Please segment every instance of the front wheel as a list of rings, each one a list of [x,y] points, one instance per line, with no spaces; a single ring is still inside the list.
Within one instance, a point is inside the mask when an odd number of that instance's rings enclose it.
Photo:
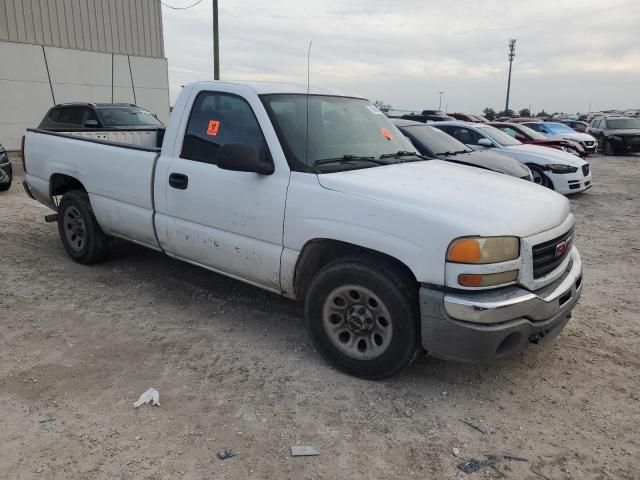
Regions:
[[[553,185],[549,178],[546,176],[541,168],[535,165],[528,165],[532,173],[533,181],[537,184],[554,190]]]
[[[394,375],[412,363],[419,349],[417,286],[403,271],[387,260],[369,255],[361,255],[335,261],[323,268],[313,279],[306,296],[305,311],[307,323],[312,339],[322,355],[337,368],[354,376],[370,379],[380,379]]]
[[[614,148],[611,142],[607,140],[606,142],[605,140],[603,147],[603,151],[606,156],[614,156],[616,153]]]
[[[108,256],[110,249],[110,239],[101,229],[93,213],[87,192],[74,190],[67,193],[63,196],[58,211],[58,228],[61,241],[68,255],[75,261],[82,264],[92,264],[102,261]]]

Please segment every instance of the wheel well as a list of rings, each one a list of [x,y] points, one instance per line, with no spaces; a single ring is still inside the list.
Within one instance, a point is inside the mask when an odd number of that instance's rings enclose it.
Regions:
[[[410,280],[417,283],[415,276],[411,270],[403,263],[397,259],[381,252],[345,242],[329,239],[315,239],[306,243],[301,252],[296,265],[294,273],[294,289],[296,297],[299,299],[303,298],[314,276],[326,265],[340,258],[356,254],[376,256],[382,260],[396,265]]]
[[[63,195],[69,191],[74,190],[81,190],[86,192],[85,188],[81,182],[75,178],[68,175],[62,174],[52,174],[50,181],[50,196],[52,197],[59,196]]]

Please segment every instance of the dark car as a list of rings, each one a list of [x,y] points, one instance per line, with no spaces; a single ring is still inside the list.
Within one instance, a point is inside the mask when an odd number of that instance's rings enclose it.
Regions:
[[[156,129],[165,127],[155,115],[144,109],[133,104],[115,103],[68,103],[54,106],[47,113],[38,128],[48,130],[58,131],[99,130],[115,130]]]
[[[9,189],[11,185],[13,176],[12,167],[11,163],[7,154],[3,146],[0,144],[0,191],[5,191]]]
[[[559,122],[564,124],[570,127],[576,131],[578,132],[585,133],[586,129],[587,128],[589,124],[587,122],[576,120],[559,120]]]
[[[523,143],[528,144],[533,144],[562,150],[582,157],[586,155],[586,151],[580,143],[568,140],[556,139],[551,139],[525,125],[516,123],[506,122],[489,122],[488,124],[503,131]]]
[[[439,121],[444,121],[455,120],[454,118],[449,116],[443,112],[439,110],[424,110],[419,114],[405,114],[400,117],[402,119],[411,120],[423,123],[430,121],[436,122]]]
[[[619,116],[602,116],[592,119],[586,132],[596,138],[605,155],[617,155],[632,152],[640,152],[640,119],[636,118]]]
[[[451,162],[485,169],[532,181],[531,171],[527,167],[516,160],[495,152],[487,151],[474,151],[454,138],[440,130],[424,123],[401,119],[393,119],[393,123],[414,145],[421,154],[432,159],[439,159]]]
[[[455,119],[463,121],[472,122],[476,123],[481,121],[476,117],[476,116],[459,112],[456,112],[452,113],[447,113],[447,115],[454,118]]]

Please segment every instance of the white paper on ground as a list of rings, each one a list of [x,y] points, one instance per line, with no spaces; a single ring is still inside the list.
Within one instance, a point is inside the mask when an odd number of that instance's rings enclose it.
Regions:
[[[159,393],[155,388],[150,388],[142,394],[141,394],[139,398],[133,405],[134,408],[137,408],[144,404],[152,403],[152,405],[160,406],[159,397]]]
[[[291,455],[294,456],[315,456],[320,455],[320,453],[312,447],[308,446],[291,446]]]

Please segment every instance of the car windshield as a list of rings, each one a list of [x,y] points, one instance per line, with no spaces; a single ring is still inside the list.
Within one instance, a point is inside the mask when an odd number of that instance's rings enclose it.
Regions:
[[[640,129],[640,120],[632,118],[620,118],[616,119],[606,119],[607,128],[612,129]]]
[[[525,125],[520,124],[518,127],[519,131],[520,130],[525,134],[529,136],[533,139],[540,140],[546,140],[547,138],[542,134],[536,131]]]
[[[491,126],[483,126],[485,125],[477,127],[481,132],[502,146],[506,146],[521,145],[522,143],[501,130]]]
[[[575,130],[574,130],[570,127],[564,124],[560,123],[546,123],[544,124],[551,132],[556,133],[575,133]]]
[[[381,164],[394,163],[393,155],[382,161],[371,161],[400,152],[405,153],[395,161],[407,161],[409,152],[416,154],[416,150],[410,142],[390,121],[383,113],[366,100],[357,98],[323,95],[289,94],[269,94],[261,96],[263,102],[275,127],[280,140],[285,148],[285,153],[292,168],[317,171],[317,166],[333,159],[344,161],[332,166],[333,170],[354,168],[374,167]]]
[[[103,125],[107,127],[126,127],[130,126],[141,127],[159,127],[163,125],[154,115],[144,109],[132,107],[108,107],[106,108],[98,108],[97,111]]]
[[[400,129],[405,131],[421,143],[433,153],[437,155],[447,153],[454,152],[471,151],[467,146],[441,130],[427,125],[409,125]]]

